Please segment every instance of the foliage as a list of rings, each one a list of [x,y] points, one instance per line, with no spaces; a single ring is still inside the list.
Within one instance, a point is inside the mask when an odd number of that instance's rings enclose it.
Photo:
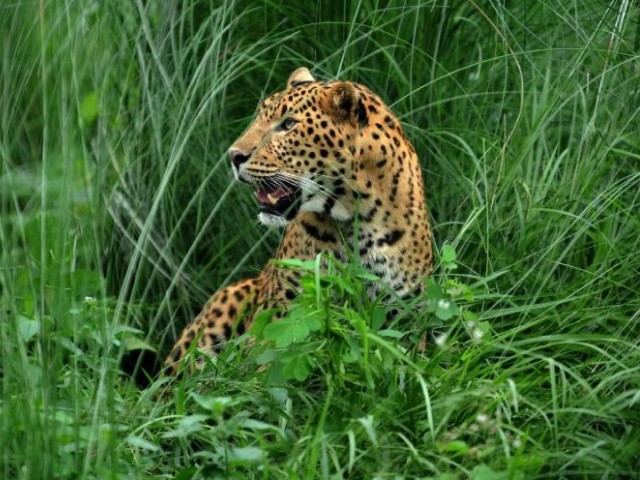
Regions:
[[[633,2],[512,2],[439,0],[334,2],[320,0],[312,5],[259,0],[166,2],[71,0],[30,2],[19,0],[0,6],[0,318],[0,478],[449,478],[630,477],[640,470],[639,391],[640,162],[639,9]],[[142,391],[123,371],[123,360],[140,351],[162,354],[212,291],[232,279],[254,275],[277,245],[279,234],[258,226],[251,192],[232,182],[224,150],[249,122],[259,98],[281,87],[290,70],[308,65],[319,78],[347,78],[370,85],[397,112],[422,161],[440,263],[419,299],[369,298],[366,285],[376,279],[356,265],[321,258],[313,262],[286,261],[286,267],[305,270],[304,291],[281,322],[257,321],[252,333],[259,341],[248,345],[246,335],[232,342],[200,372],[174,380],[150,378]],[[142,356],[133,368],[144,377]]]

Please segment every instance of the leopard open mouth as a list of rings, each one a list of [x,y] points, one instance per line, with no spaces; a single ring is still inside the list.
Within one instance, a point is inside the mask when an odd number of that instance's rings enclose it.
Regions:
[[[254,193],[259,205],[261,212],[286,218],[288,221],[294,218],[300,207],[301,201],[301,191],[299,187],[288,182],[279,181],[276,179],[272,180],[262,180],[256,185],[257,189]]]

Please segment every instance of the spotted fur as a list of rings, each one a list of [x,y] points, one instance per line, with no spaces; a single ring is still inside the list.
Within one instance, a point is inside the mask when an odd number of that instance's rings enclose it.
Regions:
[[[286,88],[261,102],[256,118],[246,131],[228,150],[236,178],[253,186],[261,209],[260,218],[264,224],[285,224],[284,236],[274,258],[313,259],[320,252],[331,252],[342,259],[355,250],[363,265],[379,276],[385,284],[401,296],[419,288],[422,279],[430,273],[432,261],[431,236],[424,196],[422,174],[416,152],[404,133],[400,122],[379,97],[364,86],[350,82],[317,82],[306,68],[300,68],[291,74]],[[188,349],[196,340],[198,350],[206,354],[215,354],[225,339],[249,329],[256,312],[262,308],[285,307],[299,293],[300,283],[296,273],[269,263],[257,277],[232,284],[214,294],[197,317],[185,328],[166,361],[172,374]],[[358,216],[358,236],[354,246],[353,221]]]

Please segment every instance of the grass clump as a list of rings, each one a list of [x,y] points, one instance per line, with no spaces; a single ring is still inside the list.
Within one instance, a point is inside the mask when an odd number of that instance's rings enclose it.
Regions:
[[[0,157],[0,475],[4,478],[520,478],[626,477],[640,470],[639,398],[640,218],[639,14],[633,2],[527,3],[506,6],[496,2],[354,2],[339,8],[326,0],[304,8],[267,1],[110,2],[105,5],[86,0],[35,3],[21,0],[1,6]],[[280,236],[257,225],[251,193],[232,183],[225,150],[248,124],[259,98],[281,87],[291,70],[304,64],[320,78],[346,78],[369,85],[396,111],[421,158],[440,263],[423,296],[414,302],[372,300],[365,294],[370,275],[354,266],[334,264],[322,275],[313,263],[289,263],[306,271],[305,291],[282,324],[257,324],[258,345],[248,346],[244,337],[233,342],[202,372],[176,380],[152,379],[142,391],[123,372],[123,359],[140,350],[161,356],[211,292],[229,280],[255,275],[274,250]],[[427,350],[416,347],[426,332]]]

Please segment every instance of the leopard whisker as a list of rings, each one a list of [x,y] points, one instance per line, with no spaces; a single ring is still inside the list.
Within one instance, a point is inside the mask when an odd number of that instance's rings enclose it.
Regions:
[[[333,197],[333,193],[327,188],[311,179],[286,172],[279,173],[288,180],[295,181],[298,185],[308,187],[309,190],[316,190],[319,192],[324,193]]]
[[[344,204],[340,201],[338,196],[331,190],[324,186],[308,178],[299,176],[285,172],[280,173],[285,176],[296,180],[298,184],[304,187],[307,187],[307,190],[315,190],[319,193],[325,194],[328,198],[332,198],[335,202],[344,208],[346,208]]]

